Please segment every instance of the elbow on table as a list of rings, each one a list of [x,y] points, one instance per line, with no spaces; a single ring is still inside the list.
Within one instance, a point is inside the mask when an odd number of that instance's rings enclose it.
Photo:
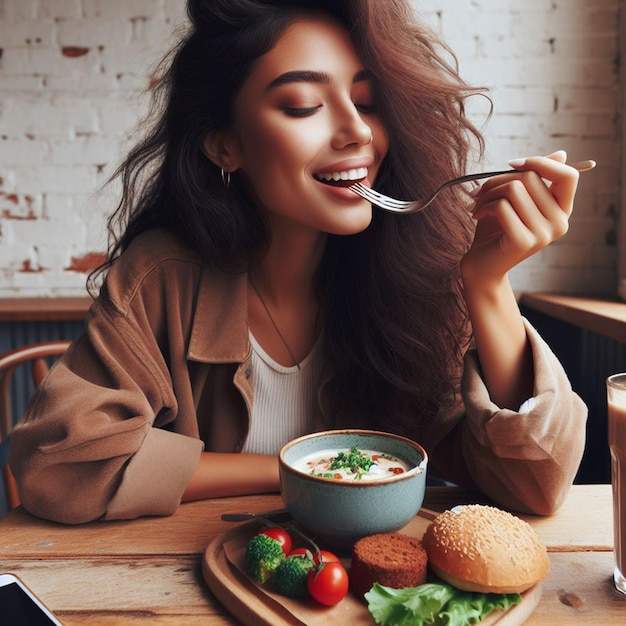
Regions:
[[[102,518],[106,510],[107,498],[96,485],[87,481],[82,484],[66,479],[63,472],[54,472],[49,467],[48,471],[28,473],[17,477],[18,491],[22,506],[30,513],[38,517],[63,524],[74,525],[92,522]]]
[[[535,476],[527,477],[526,481],[517,481],[512,485],[503,485],[493,490],[486,490],[488,495],[506,509],[520,513],[547,517],[556,513],[564,503],[572,483],[569,478],[560,477],[553,475],[542,478]]]
[[[535,515],[544,517],[548,517],[555,514],[561,507],[565,499],[565,494],[556,498],[534,498],[526,504],[521,502],[519,506],[513,507],[519,513]]]

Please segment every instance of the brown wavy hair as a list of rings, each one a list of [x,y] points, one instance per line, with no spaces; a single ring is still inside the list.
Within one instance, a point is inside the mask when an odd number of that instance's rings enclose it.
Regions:
[[[231,124],[235,97],[258,58],[271,49],[287,26],[300,16],[323,12],[339,20],[350,33],[359,57],[372,75],[379,112],[389,134],[389,150],[376,182],[376,189],[399,198],[417,198],[433,190],[440,182],[463,173],[472,150],[482,155],[483,138],[465,114],[465,100],[484,91],[470,86],[459,77],[453,52],[428,28],[419,21],[406,0],[188,0],[189,29],[160,64],[149,117],[144,121],[145,135],[114,173],[122,182],[121,200],[109,223],[110,243],[107,261],[90,279],[103,274],[139,233],[158,226],[179,233],[207,264],[231,272],[246,271],[270,241],[271,233],[262,212],[246,196],[234,173],[230,190],[224,189],[219,170],[203,155],[203,139]],[[424,213],[399,217],[375,210],[370,228],[352,236],[330,236],[318,277],[319,294],[325,309],[324,352],[336,415],[360,415],[372,426],[400,433],[419,433],[435,416],[442,404],[454,397],[469,336],[468,320],[461,289],[459,262],[471,242],[473,228],[466,210],[467,198],[458,188],[447,191]]]

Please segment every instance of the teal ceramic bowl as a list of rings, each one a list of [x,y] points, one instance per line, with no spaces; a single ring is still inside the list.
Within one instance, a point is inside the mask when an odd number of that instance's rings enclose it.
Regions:
[[[279,453],[279,465],[281,493],[285,506],[294,519],[311,538],[316,538],[321,545],[348,550],[359,539],[368,535],[399,530],[416,515],[423,503],[426,483],[427,455],[422,446],[407,438],[376,431],[351,429],[320,432],[298,438],[286,444]],[[297,468],[298,462],[309,455],[331,449],[349,450],[354,447],[363,450],[373,450],[396,457],[408,464],[408,469],[400,474],[374,480],[339,480],[313,475]]]

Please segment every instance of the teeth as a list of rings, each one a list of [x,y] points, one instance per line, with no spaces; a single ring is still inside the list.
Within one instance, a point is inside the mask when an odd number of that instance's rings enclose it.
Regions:
[[[318,179],[328,181],[353,180],[358,180],[366,177],[368,172],[367,168],[361,167],[362,168],[351,169],[346,171],[336,172],[317,174],[315,175]]]

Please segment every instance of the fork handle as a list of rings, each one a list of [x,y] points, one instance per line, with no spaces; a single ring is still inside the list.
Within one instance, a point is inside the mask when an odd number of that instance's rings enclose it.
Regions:
[[[454,180],[454,184],[468,182],[484,178],[488,178],[504,174],[513,173],[519,170],[510,169],[508,170],[504,170],[488,172],[482,172],[465,175]],[[596,167],[596,162],[592,160],[583,160],[585,161],[576,162],[568,165],[580,172],[588,171]]]
[[[595,168],[597,163],[593,160],[583,160],[585,161],[576,162],[569,165],[580,172],[585,172]]]

